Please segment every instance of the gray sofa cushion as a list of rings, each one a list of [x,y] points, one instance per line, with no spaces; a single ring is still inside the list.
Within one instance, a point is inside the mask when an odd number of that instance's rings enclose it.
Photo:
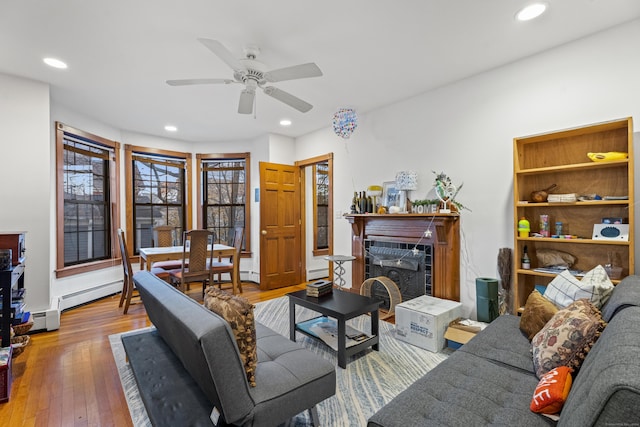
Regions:
[[[576,426],[599,425],[640,425],[640,307],[627,307],[615,315],[584,361],[579,373],[575,378],[567,401],[560,415],[559,425]]]
[[[126,334],[122,336],[122,342],[128,357],[128,361],[139,389],[141,398],[146,408],[149,419],[154,426],[177,426],[181,425],[197,427],[204,426],[211,427],[210,412],[211,404],[195,382],[156,330],[132,334]],[[162,371],[162,375],[157,374]]]
[[[214,384],[213,377],[221,384],[231,384],[248,389],[248,385],[232,331],[226,321],[170,285],[147,272],[137,272],[134,278],[149,317],[163,339],[212,403],[210,410],[215,406],[223,413],[227,422],[234,422],[247,416],[253,407],[253,403],[247,391],[242,393]]]
[[[256,387],[251,387],[247,389],[254,402],[255,406],[251,412],[239,424],[254,426],[273,426],[300,413],[321,401],[334,395],[336,387],[336,379],[335,368],[331,363],[256,321],[256,328],[258,355],[258,363],[256,371]]]
[[[531,412],[528,407],[539,379],[531,372],[507,368],[502,364],[490,361],[466,352],[456,351],[447,359],[397,396],[369,419],[368,426],[404,427],[411,426],[458,426],[462,427],[494,425],[511,426],[543,426],[556,424],[548,418]],[[519,330],[516,324],[515,329]]]
[[[478,334],[457,351],[473,354],[491,361],[502,364],[528,372],[533,373],[534,369],[531,351],[531,344],[526,336],[519,328],[520,317],[509,315],[500,316],[492,321],[490,327],[486,328],[481,334]]]
[[[619,283],[614,289],[614,291],[609,299],[601,309],[603,319],[607,322],[610,322],[617,312],[627,307],[636,306],[640,306],[640,276],[637,276],[628,276]]]
[[[206,412],[210,412],[215,406],[222,415],[222,422],[246,426],[274,426],[314,406],[319,402],[335,394],[336,380],[335,367],[331,363],[257,322],[256,327],[258,362],[256,370],[256,387],[249,387],[234,335],[228,323],[219,316],[148,272],[140,272],[133,275],[149,317],[167,346],[188,374],[198,385],[208,399],[205,403]],[[164,383],[172,383],[176,379],[166,376],[167,372],[151,367],[156,376],[161,374]],[[180,397],[170,402],[180,404],[177,413],[186,408]]]

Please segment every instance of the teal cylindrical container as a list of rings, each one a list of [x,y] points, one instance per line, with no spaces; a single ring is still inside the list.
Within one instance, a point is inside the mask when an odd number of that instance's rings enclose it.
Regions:
[[[499,313],[498,296],[498,280],[494,278],[484,278],[476,278],[476,294],[477,316],[478,321],[489,323],[493,320],[498,317]]]

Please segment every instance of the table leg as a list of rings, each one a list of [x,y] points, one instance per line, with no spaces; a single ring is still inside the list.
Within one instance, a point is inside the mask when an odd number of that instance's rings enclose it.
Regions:
[[[141,256],[139,257],[140,267],[140,271],[143,271],[145,268],[145,259]]]
[[[372,350],[378,351],[379,349],[379,344],[380,340],[379,335],[379,313],[378,309],[375,309],[375,310],[371,312],[371,328],[372,336],[377,336],[378,338],[378,342],[372,346]]]
[[[289,302],[290,324],[290,340],[295,342],[296,341],[295,336],[295,330],[296,326],[295,321],[295,305],[294,301],[290,298],[289,297]]]
[[[346,270],[343,266],[343,262],[341,261],[334,261],[336,265],[334,271],[336,278],[335,280],[340,290],[344,289],[345,283],[346,285],[346,281],[343,277],[343,276],[346,272]]]
[[[346,369],[347,362],[346,351],[346,325],[344,319],[337,319],[338,325],[338,364],[341,368]]]

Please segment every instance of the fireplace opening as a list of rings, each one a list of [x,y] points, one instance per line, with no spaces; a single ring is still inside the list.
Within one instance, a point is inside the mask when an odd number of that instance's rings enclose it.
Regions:
[[[365,279],[381,276],[387,277],[396,283],[404,301],[423,295],[432,295],[433,246],[429,244],[420,244],[374,240],[365,240]],[[377,283],[372,286],[371,295],[383,300],[382,308],[389,309],[389,296],[385,288]]]

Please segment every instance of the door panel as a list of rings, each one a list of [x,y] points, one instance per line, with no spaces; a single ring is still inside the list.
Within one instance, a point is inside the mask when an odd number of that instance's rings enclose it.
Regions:
[[[302,279],[301,258],[301,222],[299,169],[294,166],[260,162],[260,207],[261,227],[260,266],[260,287],[262,291],[301,283]]]

